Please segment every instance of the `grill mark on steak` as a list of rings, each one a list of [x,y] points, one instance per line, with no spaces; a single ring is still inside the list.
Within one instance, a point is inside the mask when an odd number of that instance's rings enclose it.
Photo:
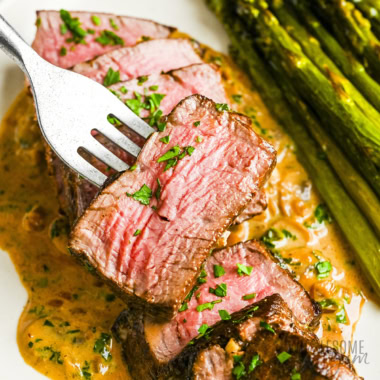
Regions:
[[[250,119],[240,114],[216,111],[215,102],[198,95],[194,95],[182,101],[168,117],[166,131],[152,135],[138,157],[136,171],[123,173],[117,181],[108,186],[106,192],[113,196],[101,193],[75,225],[70,242],[70,249],[81,258],[88,260],[98,272],[120,290],[125,300],[136,302],[145,308],[156,318],[171,318],[194,283],[201,264],[220,235],[247,204],[269,176],[275,163],[275,152],[271,146],[253,132]],[[175,144],[181,147],[192,145],[196,147],[193,154],[179,161],[176,167],[164,172],[165,165],[156,161]],[[162,187],[161,196],[158,202],[152,198],[151,206],[157,206],[157,212],[126,196],[126,192],[133,194],[145,184],[155,191],[158,177]],[[169,145],[164,144],[158,140],[167,134],[172,137]],[[203,136],[204,140],[201,144],[194,144],[196,136]],[[106,207],[107,211],[97,212],[97,207]],[[132,236],[137,229],[143,231],[137,236]],[[192,125],[198,120],[202,121],[199,127]],[[167,218],[170,222],[163,222],[158,216]]]
[[[124,46],[130,46],[134,45],[144,37],[155,39],[167,37],[177,29],[171,27],[165,26],[152,21],[143,19],[104,13],[70,11],[72,18],[78,17],[82,24],[81,26],[84,30],[93,29],[95,33],[86,35],[86,44],[76,44],[74,50],[70,49],[73,43],[69,44],[64,41],[71,36],[70,31],[63,35],[60,30],[60,26],[63,24],[58,11],[37,11],[37,18],[39,25],[32,46],[39,55],[54,65],[64,68],[70,68],[79,63],[93,59],[96,57],[121,47],[120,45],[103,45],[95,41],[103,30],[111,30],[124,40]],[[111,17],[118,26],[119,30],[113,30],[110,25],[110,19]],[[93,23],[91,19],[92,15],[98,17],[100,21],[99,27]],[[66,55],[59,54],[61,47],[66,47]]]
[[[231,365],[232,355],[241,355],[245,371],[243,379],[266,380],[288,380],[294,372],[300,373],[302,379],[360,380],[348,358],[332,348],[322,345],[314,334],[307,330],[295,319],[285,303],[279,295],[275,294],[260,301],[232,315],[230,321],[222,321],[215,325],[207,335],[195,340],[193,345],[188,345],[177,357],[151,377],[144,377],[154,379],[190,380],[194,378],[220,380],[237,378],[233,375]],[[249,367],[252,357],[258,354],[261,362],[253,371],[249,372]],[[292,356],[282,364],[276,356],[283,352],[287,352]],[[232,338],[238,349],[232,350],[228,346]],[[261,322],[266,322],[275,332],[270,331],[262,326]],[[144,365],[135,360],[135,366]]]
[[[251,241],[217,251],[207,258],[204,266],[207,282],[201,285],[196,292],[201,295],[197,299],[194,294],[188,304],[188,309],[177,314],[174,319],[166,323],[156,323],[148,317],[144,318],[140,313],[132,309],[123,312],[115,323],[114,330],[117,336],[124,335],[122,339],[124,348],[129,345],[135,346],[141,344],[145,347],[146,355],[150,357],[148,363],[155,363],[155,369],[144,366],[147,372],[154,372],[165,365],[183,350],[190,341],[198,335],[198,329],[205,323],[211,326],[220,321],[219,310],[225,310],[231,314],[249,305],[275,293],[279,293],[299,320],[313,329],[318,323],[320,315],[320,308],[310,297],[303,287],[294,280],[288,272],[279,266],[277,261],[262,244],[256,241]],[[209,292],[209,288],[215,289],[217,285],[225,282],[227,286],[227,297],[220,298]],[[196,306],[222,298],[222,303],[215,304],[213,309],[200,312],[196,310]],[[239,276],[237,272],[237,263],[253,267],[251,276]],[[220,278],[214,278],[214,265],[222,265],[226,273]],[[257,293],[256,298],[249,300],[242,300],[243,295]],[[126,356],[128,365],[133,368],[128,356]],[[119,330],[125,332],[120,335]]]

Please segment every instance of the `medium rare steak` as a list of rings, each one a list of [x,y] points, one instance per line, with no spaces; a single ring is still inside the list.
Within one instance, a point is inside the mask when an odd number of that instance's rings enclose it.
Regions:
[[[250,119],[242,115],[221,110],[213,101],[199,95],[194,95],[183,100],[168,117],[165,131],[153,134],[144,146],[136,162],[136,170],[126,172],[103,190],[75,225],[71,235],[70,248],[77,256],[91,265],[120,292],[124,299],[142,306],[155,318],[169,319],[173,316],[192,287],[200,271],[200,267],[218,238],[264,184],[275,164],[275,151],[270,145],[253,132]]]
[[[74,66],[73,70],[78,73],[86,76],[98,82],[103,83],[105,76],[110,68],[115,71],[119,71],[120,75],[120,80],[123,81],[155,73],[165,72],[187,66],[191,64],[202,63],[201,58],[194,49],[195,45],[189,39],[157,39],[140,43],[132,47],[127,47],[114,50],[91,61]]]
[[[199,328],[204,324],[211,326],[220,321],[221,317],[218,311],[225,310],[231,314],[270,295],[277,293],[281,295],[299,321],[312,327],[316,326],[319,320],[320,312],[319,306],[313,301],[303,287],[294,280],[288,272],[280,267],[277,261],[262,244],[256,241],[250,241],[217,251],[211,256],[206,259],[200,281],[193,290],[189,298],[174,319],[166,323],[155,323],[150,317],[144,318],[141,314],[131,309],[124,311],[115,323],[114,328],[116,334],[120,338],[127,353],[137,347],[145,352],[146,363],[135,372],[134,356],[125,356],[132,374],[141,375],[144,369],[145,375],[141,378],[149,378],[149,374],[157,373],[184,349],[190,341],[198,335]],[[252,269],[249,276],[245,275],[239,275],[237,263]],[[198,310],[208,304],[211,309]],[[220,289],[219,297],[212,289]],[[216,301],[221,303],[211,304]]]
[[[64,68],[70,68],[79,63],[93,59],[108,52],[124,46],[132,46],[144,39],[155,39],[168,37],[175,29],[147,20],[103,13],[85,12],[69,12],[70,18],[77,18],[80,23],[80,28],[86,32],[84,39],[85,43],[66,42],[73,37],[72,32],[66,28],[59,11],[37,11],[37,32],[32,46],[40,56],[55,65]],[[109,37],[108,42],[106,38],[107,33]],[[120,37],[120,42],[115,36]],[[66,30],[65,34],[61,32]]]
[[[222,321],[212,327],[204,326],[199,336],[189,345],[156,376],[150,378],[179,380],[202,379],[222,380],[227,379],[278,380],[300,379],[315,380],[329,379],[340,380],[359,380],[354,368],[347,357],[332,348],[322,345],[314,335],[300,325],[279,295],[272,295],[230,316],[228,320]],[[135,359],[136,365],[144,366],[143,362],[136,361],[136,352],[129,352]],[[138,377],[146,379],[149,377]]]

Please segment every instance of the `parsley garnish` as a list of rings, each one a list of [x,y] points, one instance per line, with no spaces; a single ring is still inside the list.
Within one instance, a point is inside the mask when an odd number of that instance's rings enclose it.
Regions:
[[[229,111],[229,106],[227,104],[223,103],[216,103],[215,106],[216,110],[220,112],[223,111]]]
[[[98,26],[101,25],[101,20],[98,16],[94,15],[93,16],[92,14],[91,19],[94,25]]]
[[[44,322],[43,326],[55,327],[54,326],[54,325],[51,321],[46,319]]]
[[[293,371],[291,375],[291,380],[301,380],[301,374],[297,372]]]
[[[319,224],[321,224],[325,221],[329,223],[333,222],[328,212],[326,205],[322,204],[321,204],[317,206],[315,210],[314,215]]]
[[[127,196],[131,197],[137,201],[144,205],[149,205],[151,197],[152,197],[152,191],[145,183],[140,189],[133,194],[126,193]]]
[[[153,91],[157,91],[159,87],[158,85],[153,85],[149,87],[149,90]]]
[[[161,189],[162,189],[160,180],[157,177],[157,186],[158,184],[155,194],[155,196],[157,200],[160,200],[161,193]]]
[[[198,127],[199,126],[201,122],[199,121],[197,121],[192,124],[196,127]]]
[[[260,321],[260,327],[261,327],[273,333],[274,335],[275,331],[272,327],[271,325],[264,321]]]
[[[345,324],[347,323],[347,319],[346,314],[344,307],[342,307],[336,314],[336,322],[340,323]]]
[[[181,153],[181,148],[177,145],[175,146],[174,146],[157,160],[158,163],[162,162],[167,161],[176,157]]]
[[[198,330],[199,334],[199,337],[203,336],[207,333],[211,331],[208,330],[210,329],[209,325],[205,323],[206,324],[202,324]]]
[[[203,141],[203,137],[199,136],[196,137],[196,142],[199,143],[201,143]]]
[[[238,263],[237,264],[237,271],[239,276],[243,276],[244,275],[248,276],[252,273],[253,267],[251,266],[246,266],[242,264]]]
[[[221,319],[224,320],[229,320],[231,319],[231,315],[225,310],[222,309],[218,311],[219,314]]]
[[[99,353],[106,361],[110,361],[112,358],[112,356],[109,349],[111,341],[111,337],[110,335],[105,333],[101,333],[100,338],[96,340],[94,345],[93,350],[95,353]]]
[[[166,136],[161,138],[158,140],[164,143],[164,144],[168,144],[170,140],[170,135],[168,135]]]
[[[246,375],[245,367],[243,362],[241,361],[240,360],[236,366],[235,364],[235,366],[232,373],[236,378],[238,380],[242,377]],[[235,355],[234,358],[235,360]]]
[[[72,41],[77,44],[80,43],[85,43],[84,37],[88,34],[87,33],[86,31],[80,27],[81,23],[78,18],[72,18],[70,13],[68,11],[61,9],[60,12],[60,16],[62,20],[64,23],[64,27],[61,26],[61,33],[64,34],[69,30],[72,34]]]
[[[148,76],[144,75],[145,76],[141,76],[136,79],[138,80],[137,83],[140,86],[145,82],[148,80]]]
[[[217,279],[218,278],[222,276],[226,273],[223,267],[223,266],[218,265],[214,265],[213,269],[214,271],[214,275]]]
[[[140,231],[142,230],[138,229],[134,232],[133,236],[137,236],[142,232]]]
[[[120,71],[115,71],[110,67],[108,70],[106,75],[103,81],[103,85],[107,87],[112,85],[113,84],[120,82]]]
[[[94,40],[104,46],[110,45],[112,46],[121,45],[119,46],[124,46],[124,40],[113,32],[108,30],[103,30],[98,38]]]
[[[225,297],[227,294],[227,285],[224,283],[220,283],[222,284],[218,284],[215,289],[214,289],[210,287],[209,289],[209,293],[215,294],[216,296],[221,297]]]
[[[319,279],[323,279],[328,277],[332,269],[332,266],[330,262],[328,261],[320,261],[316,263],[315,266],[317,273],[317,278]]]
[[[250,300],[255,298],[256,297],[256,293],[253,293],[245,295],[241,298],[244,300]]]
[[[188,310],[188,304],[187,302],[183,302],[183,303],[179,309],[179,310],[177,311],[182,312],[186,310]]]
[[[281,364],[282,364],[290,358],[291,358],[292,355],[285,351],[281,352],[281,353],[277,355],[277,358]]]
[[[131,172],[135,170],[137,167],[137,165],[136,164],[132,165],[129,169],[130,172],[131,170]]]
[[[234,94],[233,93],[232,98],[236,103],[240,104],[242,99],[242,95],[238,94]]]
[[[185,148],[187,152],[188,155],[191,156],[195,149],[194,147],[190,146],[189,146]]]
[[[248,372],[249,373],[251,373],[257,367],[262,364],[262,361],[260,359],[258,354],[257,354],[253,356],[249,365]]]
[[[337,302],[333,299],[325,299],[318,302],[322,309],[334,309],[338,306]]]
[[[112,18],[110,18],[109,21],[111,27],[115,30],[119,30],[119,27],[118,26]]]
[[[66,56],[67,52],[67,51],[66,47],[62,46],[59,53],[60,56]]]
[[[123,86],[118,90],[123,94],[127,94],[128,93],[128,89],[124,86]]]
[[[208,310],[212,310],[213,309],[215,304],[220,303],[223,301],[221,300],[217,300],[209,302],[196,306],[198,307],[195,309],[199,312],[201,312],[208,309]]]

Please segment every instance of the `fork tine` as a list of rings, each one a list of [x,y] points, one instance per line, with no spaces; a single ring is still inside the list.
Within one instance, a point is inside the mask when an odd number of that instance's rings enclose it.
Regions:
[[[147,139],[155,130],[139,117],[132,111],[122,102],[120,100],[118,106],[113,108],[111,114],[113,114],[115,117],[132,130],[139,135]]]
[[[126,163],[119,158],[94,138],[89,138],[88,143],[84,144],[83,148],[98,159],[113,169],[119,172],[126,170],[130,167]]]
[[[105,125],[94,129],[98,131],[112,142],[136,158],[140,152],[141,148],[115,127],[110,123],[105,123]]]

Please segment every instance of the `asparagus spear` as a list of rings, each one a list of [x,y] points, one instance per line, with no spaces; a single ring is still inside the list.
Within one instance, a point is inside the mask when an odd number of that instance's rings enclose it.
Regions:
[[[380,243],[368,223],[352,200],[345,191],[329,164],[325,161],[318,159],[318,153],[319,149],[317,145],[305,130],[300,122],[290,111],[287,103],[272,76],[267,70],[268,65],[263,62],[253,47],[251,38],[247,33],[243,25],[231,11],[228,4],[229,0],[207,0],[208,4],[222,21],[230,37],[234,51],[238,58],[239,63],[248,71],[254,85],[259,92],[268,106],[296,142],[298,157],[305,167],[319,191],[323,196],[325,201],[349,242],[376,292],[380,295]],[[352,227],[355,221],[355,228]]]
[[[335,0],[314,0],[312,3],[313,7],[321,18],[325,20],[325,23],[331,27],[340,43],[344,46],[349,47],[361,58],[363,62],[368,68],[376,81],[380,83],[380,42],[372,32],[370,22],[355,8],[353,4],[347,1]]]
[[[250,25],[249,30],[257,35],[255,40],[265,56],[270,63],[277,62],[279,67],[283,67],[283,75],[287,75],[295,84],[298,92],[304,99],[308,100],[315,111],[322,119],[325,125],[334,136],[342,149],[346,151],[347,155],[372,185],[376,193],[380,196],[380,176],[375,165],[380,163],[380,135],[376,126],[365,116],[339,84],[335,82],[333,77],[327,79],[319,70],[303,53],[300,47],[286,32],[279,24],[277,20],[269,10],[254,6],[253,1],[236,0],[239,5],[238,9],[244,19]],[[266,3],[260,0],[260,5]]]
[[[371,24],[371,29],[379,40],[380,38],[380,1],[378,0],[350,0],[351,2],[355,4],[358,9],[370,20]]]
[[[328,76],[333,75],[336,82],[342,86],[346,92],[355,102],[361,110],[375,124],[379,127],[380,118],[380,114],[363,96],[358,90],[344,75],[335,64],[325,53],[320,46],[319,42],[311,35],[304,26],[299,23],[292,10],[284,1],[270,0],[271,8],[279,20],[281,24],[291,36],[294,39],[299,43],[303,51],[314,64],[323,72]],[[379,110],[380,108],[380,86],[368,76],[369,79],[374,83],[374,87],[377,91],[375,95],[379,102]]]
[[[307,26],[320,43],[322,47],[343,72],[356,86],[369,101],[380,111],[380,85],[373,79],[369,76],[364,67],[353,55],[350,51],[344,50],[336,40],[324,27],[312,13],[305,1],[293,0],[291,2],[302,20]]]

